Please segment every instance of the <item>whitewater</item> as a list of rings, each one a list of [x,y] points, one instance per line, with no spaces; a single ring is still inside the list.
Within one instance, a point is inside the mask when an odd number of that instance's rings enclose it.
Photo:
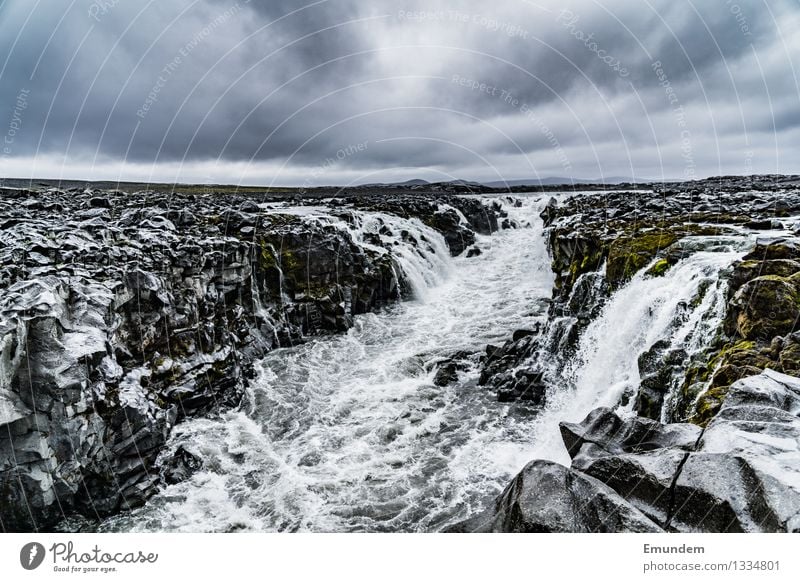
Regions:
[[[411,288],[406,300],[379,312],[358,316],[352,329],[340,336],[315,338],[302,345],[274,350],[261,361],[241,408],[210,418],[189,420],[174,428],[167,455],[181,447],[202,460],[202,468],[183,482],[165,487],[142,507],[102,522],[100,531],[322,531],[438,531],[484,509],[527,462],[542,457],[567,462],[556,427],[560,420],[578,421],[592,408],[602,405],[616,406],[622,394],[638,383],[637,356],[661,338],[702,347],[719,317],[724,289],[718,274],[742,253],[736,244],[724,244],[684,259],[659,280],[638,275],[612,298],[581,338],[576,356],[551,373],[547,407],[540,411],[519,403],[499,404],[493,391],[478,385],[479,356],[488,344],[502,344],[514,330],[545,328],[553,280],[540,214],[549,197],[502,198],[504,208],[519,227],[477,238],[480,256],[450,258],[442,236],[418,222],[365,212],[347,224],[319,209],[293,211],[311,220],[330,221],[350,230],[353,238],[372,250],[375,233],[384,233]],[[432,383],[439,363],[459,351],[475,354],[454,383],[441,388]],[[691,311],[686,308],[702,284],[713,288]]]

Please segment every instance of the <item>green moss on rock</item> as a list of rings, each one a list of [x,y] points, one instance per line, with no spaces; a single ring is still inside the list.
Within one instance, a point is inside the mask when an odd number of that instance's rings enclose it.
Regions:
[[[668,270],[671,266],[670,262],[666,259],[659,259],[646,271],[645,275],[652,277],[662,277]]]
[[[277,265],[275,259],[274,253],[270,246],[263,238],[260,242],[260,256],[259,254],[261,268],[265,270],[276,267]]]
[[[776,367],[775,362],[768,357],[755,341],[744,340],[725,346],[710,359],[706,368],[710,372],[706,374],[706,378],[687,378],[687,382],[697,380],[706,381],[708,387],[697,399],[689,420],[704,427],[718,411],[731,385],[738,380],[745,377],[761,373],[767,367]]]
[[[768,342],[774,337],[787,334],[795,330],[800,315],[800,285],[794,279],[773,275],[765,275],[748,282],[738,290],[733,300],[729,314],[729,329],[734,323],[736,333],[744,339]]]
[[[695,408],[695,413],[689,420],[693,423],[703,427],[707,426],[711,419],[716,415],[729,391],[730,387],[728,384],[724,386],[717,386],[707,389],[698,399]]]
[[[659,252],[667,248],[676,242],[679,237],[671,231],[660,230],[629,236],[623,236],[616,239],[612,242],[609,249],[606,276],[612,289],[618,288],[632,278],[634,274],[643,268],[653,260]]]
[[[796,376],[800,376],[800,343],[791,343],[780,352],[779,358],[781,369],[784,373]]]

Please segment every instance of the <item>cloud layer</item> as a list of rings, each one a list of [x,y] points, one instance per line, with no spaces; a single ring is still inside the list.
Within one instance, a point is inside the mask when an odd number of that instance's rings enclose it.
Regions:
[[[6,0],[0,4],[0,132],[4,134],[0,173],[7,176],[296,184],[341,184],[422,178],[496,180],[547,176],[586,177],[689,178],[728,173],[799,172],[796,155],[800,141],[800,9],[795,1],[610,0],[554,2],[519,0],[478,2],[319,0],[315,1],[175,0],[168,2],[117,0],[72,1]]]

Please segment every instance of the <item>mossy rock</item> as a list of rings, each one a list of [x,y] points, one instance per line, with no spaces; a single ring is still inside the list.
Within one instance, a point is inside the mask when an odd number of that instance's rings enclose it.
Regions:
[[[725,363],[748,364],[760,357],[760,353],[758,349],[758,345],[753,340],[741,340],[734,343],[729,343],[721,347],[708,361],[708,368],[711,372]]]
[[[280,227],[300,225],[302,222],[302,218],[297,215],[276,213],[274,214],[270,213],[261,217],[264,226]]]
[[[306,261],[303,260],[302,255],[306,255],[305,251],[296,252],[288,249],[283,249],[280,254],[281,266],[285,276],[289,276],[298,273],[305,276]]]
[[[738,380],[745,377],[759,374],[766,368],[777,368],[776,362],[768,356],[768,349],[761,349],[755,341],[749,340],[744,340],[725,346],[709,360],[705,369],[714,373],[708,378],[710,372],[706,373],[707,390],[700,395],[695,404],[693,413],[690,417],[690,422],[705,426],[718,411],[731,385]],[[704,381],[703,375],[696,375],[690,379],[687,373],[687,384],[697,380]]]
[[[714,388],[722,386],[729,386],[734,382],[744,376],[743,371],[743,367],[728,363],[725,363],[716,370],[711,381],[710,388]],[[761,372],[762,370],[758,368],[752,368],[756,374]]]
[[[800,344],[792,342],[780,352],[779,359],[782,371],[787,374],[796,376],[800,376]]]
[[[697,382],[687,382],[681,387],[676,401],[673,405],[671,422],[686,422],[688,418],[692,416],[694,412],[694,404],[698,398],[707,388],[707,382],[701,381]]]
[[[645,275],[651,277],[663,277],[672,265],[669,260],[665,259],[658,259],[645,273]]]
[[[563,297],[567,296],[580,276],[597,270],[605,259],[607,247],[596,233],[588,233],[579,237],[572,236],[555,230],[551,235],[550,247],[553,253],[552,269],[556,275],[555,286]]]
[[[689,420],[694,424],[705,427],[709,422],[717,413],[721,407],[723,402],[729,391],[730,387],[728,384],[724,386],[718,386],[707,389],[697,400],[694,413]]]
[[[800,247],[792,241],[786,240],[778,240],[776,241],[758,242],[754,250],[742,258],[745,261],[752,261],[793,260],[800,261]]]
[[[686,386],[697,383],[707,383],[710,372],[708,364],[703,363],[691,366],[686,370],[685,383]]]
[[[729,343],[713,350],[706,356],[707,360],[694,363],[687,369],[684,380],[674,412],[674,421],[681,421],[696,418],[706,421],[718,408],[716,401],[718,397],[723,398],[728,386],[741,377],[743,368],[759,372],[765,367],[775,367],[774,362],[762,354],[756,342],[743,340],[735,343]],[[698,416],[698,406],[702,409],[703,413]],[[701,393],[703,397],[697,400]]]
[[[792,279],[775,275],[767,275],[756,278],[742,286],[736,293],[730,307],[727,324],[728,332],[733,328],[738,335],[744,339],[768,342],[774,337],[788,334],[796,329],[800,315],[800,282]]]
[[[612,289],[616,289],[628,281],[640,270],[646,266],[655,258],[657,254],[675,243],[679,237],[671,231],[660,230],[641,233],[636,235],[619,237],[610,244],[606,272],[606,276]]]
[[[742,349],[729,354],[726,359],[726,363],[736,366],[748,366],[754,368],[763,369],[775,366],[775,361],[766,354],[761,351]]]
[[[721,384],[709,387],[698,399],[695,406],[695,412],[689,419],[692,423],[705,427],[718,412],[722,404],[730,389],[730,385],[741,378],[760,374],[763,370],[749,366],[738,367],[731,365],[725,365],[720,368],[715,375],[715,379],[719,376]]]
[[[746,367],[760,371],[768,367],[774,367],[775,362],[761,351],[755,341],[744,340],[731,345],[726,345],[713,357],[709,361],[707,368],[709,372],[711,386],[729,385],[740,377],[735,369]]]
[[[260,242],[260,248],[259,263],[262,269],[266,270],[271,268],[275,268],[277,264],[273,250],[267,241],[262,239]]]
[[[744,284],[760,276],[770,275],[784,277],[790,277],[800,272],[800,262],[789,259],[777,259],[765,261],[749,260],[742,261],[736,264],[731,280],[730,284],[732,291],[736,291]]]
[[[569,273],[569,277],[566,283],[568,288],[571,289],[577,281],[580,276],[597,270],[602,262],[603,258],[602,249],[592,249],[590,253],[585,255],[576,257],[570,264]]]

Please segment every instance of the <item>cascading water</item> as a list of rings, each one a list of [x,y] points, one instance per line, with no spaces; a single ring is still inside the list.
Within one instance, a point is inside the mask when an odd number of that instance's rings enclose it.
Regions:
[[[167,487],[142,508],[103,523],[102,530],[257,531],[399,531],[437,529],[483,507],[529,458],[532,417],[516,417],[512,406],[499,404],[494,393],[476,385],[479,372],[476,365],[461,372],[459,381],[443,388],[432,383],[437,361],[457,351],[480,353],[488,343],[503,342],[513,329],[529,328],[545,320],[553,280],[539,216],[545,201],[525,199],[521,207],[508,208],[511,218],[527,227],[479,237],[480,257],[451,259],[442,237],[419,222],[376,213],[355,213],[345,221],[319,212],[306,213],[309,219],[327,221],[349,229],[358,243],[373,250],[389,248],[417,296],[379,313],[357,316],[354,328],[344,335],[313,340],[300,346],[273,351],[263,360],[244,407],[215,419],[199,419],[183,423],[174,430],[170,447],[182,446],[203,459],[203,469],[184,482]]]
[[[707,346],[723,315],[725,285],[719,276],[721,271],[742,255],[741,251],[728,248],[715,252],[699,251],[682,260],[661,277],[649,277],[643,268],[630,282],[612,296],[599,315],[582,334],[575,355],[556,376],[548,405],[537,424],[532,458],[542,458],[568,464],[570,460],[562,441],[558,427],[559,422],[580,422],[592,409],[603,406],[614,408],[622,415],[631,414],[632,398],[626,406],[619,405],[623,395],[631,396],[637,389],[641,380],[638,364],[639,356],[660,340],[666,340],[671,347],[683,347],[690,355]]]
[[[494,393],[477,385],[477,354],[446,388],[433,385],[437,364],[455,352],[480,353],[488,343],[502,343],[514,329],[533,329],[546,320],[553,279],[539,215],[547,199],[521,198],[507,209],[510,220],[527,227],[479,237],[480,257],[450,259],[443,237],[416,221],[378,213],[352,212],[344,220],[323,209],[298,208],[293,211],[308,220],[321,220],[347,230],[364,249],[390,253],[417,297],[377,313],[358,316],[349,333],[273,351],[265,358],[241,408],[212,419],[193,419],[174,428],[170,450],[182,447],[202,459],[203,468],[183,482],[166,487],[143,507],[105,521],[100,529],[114,531],[424,531],[444,528],[487,506],[514,474],[535,457],[568,462],[557,426],[559,420],[579,421],[595,406],[619,406],[620,397],[639,385],[638,356],[660,339],[698,350],[705,346],[723,314],[721,271],[740,255],[732,246],[694,252],[671,268],[662,279],[639,274],[606,303],[600,315],[584,330],[575,353],[550,376],[547,407],[538,414],[523,413],[513,404],[499,404]]]
[[[451,266],[447,244],[441,236],[415,218],[405,219],[382,213],[354,213],[352,217],[356,224],[346,225],[340,221],[333,222],[337,227],[348,229],[356,240],[362,247],[383,253],[391,248],[391,253],[401,270],[415,297],[422,299],[426,297],[429,289],[438,285],[448,276]]]

